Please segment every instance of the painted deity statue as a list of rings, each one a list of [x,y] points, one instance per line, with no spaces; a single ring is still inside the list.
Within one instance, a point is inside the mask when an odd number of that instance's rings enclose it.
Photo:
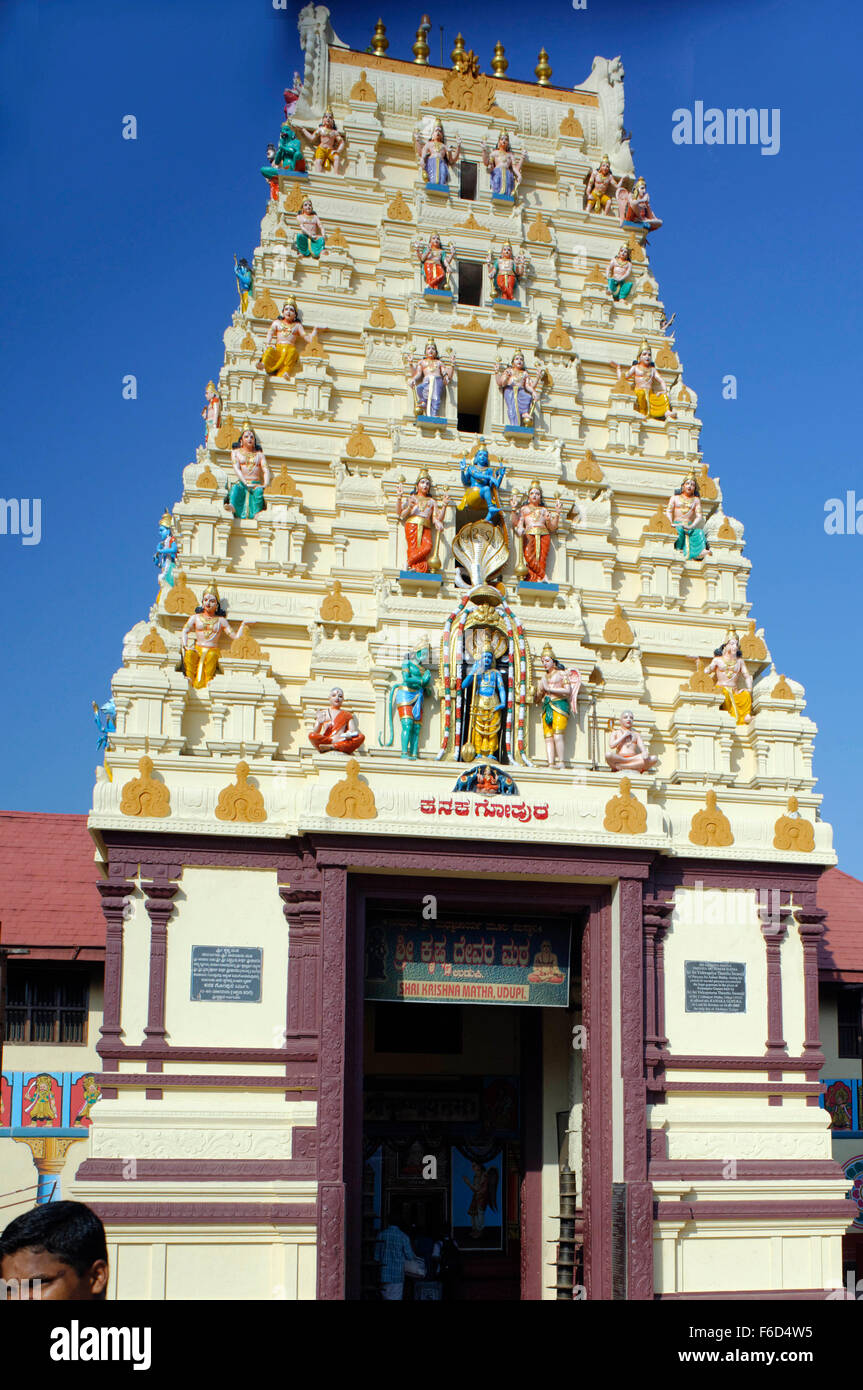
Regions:
[[[609,263],[606,271],[608,289],[614,299],[618,301],[625,300],[631,292],[634,284],[631,252],[627,246],[621,246]]]
[[[525,273],[525,258],[523,254],[514,255],[511,243],[505,242],[496,258],[489,252],[486,265],[493,293],[496,298],[514,302],[518,285]]]
[[[420,132],[415,132],[414,138],[420,171],[425,182],[433,186],[442,187],[448,185],[451,177],[450,170],[456,166],[460,157],[461,141],[457,136],[455,147],[447,146],[442,123],[436,122],[428,139],[424,140]]]
[[[551,535],[557,531],[560,523],[562,503],[558,498],[553,509],[548,508],[544,503],[541,486],[537,480],[533,480],[530,485],[526,502],[522,501],[521,495],[514,492],[511,501],[511,525],[521,543],[522,551],[530,582],[545,582]]]
[[[500,794],[507,795],[518,795],[518,789],[514,779],[500,769],[488,763],[477,765],[459,776],[453,789],[454,792],[474,792],[486,797]]]
[[[414,247],[419,261],[423,269],[423,273],[427,288],[435,292],[451,291],[450,272],[456,258],[454,246],[451,242],[444,253],[440,236],[436,233],[431,233],[427,247],[424,243],[417,243]]]
[[[344,137],[338,130],[332,111],[328,109],[324,114],[319,125],[313,133],[300,126],[301,132],[314,147],[314,169],[319,172],[332,170],[336,175],[341,172],[340,164],[345,147]]]
[[[25,1103],[22,1107],[23,1112],[27,1117],[25,1123],[32,1126],[53,1125],[58,1118],[57,1108],[53,1092],[53,1078],[47,1074],[40,1074],[29,1082],[24,1089],[23,1096]]]
[[[205,445],[212,447],[215,442],[215,437],[220,427],[222,402],[220,394],[214,382],[210,380],[206,387],[206,404],[201,413],[205,423]]]
[[[651,351],[646,342],[643,342],[638,356],[625,373],[617,363],[612,360],[611,364],[618,373],[618,382],[623,381],[629,382],[635,389],[635,409],[640,415],[661,421],[667,417],[676,418],[676,412],[670,408],[666,383],[655,367]]]
[[[401,758],[418,759],[418,742],[421,729],[424,698],[431,680],[431,672],[428,666],[428,650],[424,649],[407,655],[402,663],[400,680],[396,679],[390,690],[385,707],[384,734],[377,737],[381,747],[392,747],[394,739],[394,722],[396,711],[400,720],[401,736]],[[389,728],[389,737],[387,738],[387,724]]]
[[[606,761],[612,771],[636,771],[643,774],[650,771],[658,764],[659,758],[648,754],[643,740],[634,727],[634,717],[632,711],[626,710],[621,713],[617,727],[610,735]]]
[[[234,260],[237,289],[240,299],[241,311],[245,314],[247,309],[250,295],[253,290],[253,273],[246,258],[239,258],[235,255]]]
[[[439,504],[432,495],[432,481],[430,475],[424,471],[418,477],[413,491],[405,498],[402,482],[398,483],[397,504],[397,514],[405,529],[408,569],[417,573],[429,573],[429,558],[436,553],[443,527],[446,508],[450,500],[447,492]]]
[[[356,716],[348,709],[344,708],[344,693],[341,688],[335,687],[329,692],[329,708],[317,710],[315,725],[309,734],[310,741],[318,752],[338,751],[346,755],[353,753],[364,743],[365,737],[359,730]]]
[[[252,519],[267,507],[263,489],[270,484],[271,476],[269,467],[254,430],[246,423],[240,438],[232,446],[231,459],[236,478],[228,493],[225,504],[238,519]]]
[[[675,549],[682,551],[685,558],[702,561],[706,554],[712,554],[705,535],[703,516],[699,487],[694,474],[689,474],[670,497],[665,512],[668,519],[676,529]]]
[[[662,220],[655,216],[651,207],[644,178],[638,178],[630,191],[622,186],[617,189],[617,198],[621,224],[636,227],[650,231],[658,230],[662,225]]]
[[[611,213],[611,198],[618,188],[618,182],[612,174],[608,156],[603,156],[598,167],[591,172],[586,189],[586,210],[590,213]]]
[[[490,172],[491,193],[493,197],[502,197],[513,198],[521,182],[523,165],[528,156],[526,148],[520,155],[512,155],[509,135],[501,131],[494,151],[490,151],[488,145],[484,143],[482,149],[482,157],[484,165]]]
[[[170,512],[166,511],[160,519],[158,531],[159,540],[153,559],[157,568],[159,587],[157,597],[157,603],[162,596],[165,589],[173,587],[176,561],[178,552],[178,543],[173,526],[173,519]]]
[[[742,656],[737,635],[732,632],[723,645],[715,650],[714,657],[706,669],[706,673],[714,675],[717,686],[722,693],[724,707],[738,725],[751,723],[752,717],[752,680]]]
[[[283,169],[293,172],[305,172],[305,165],[300,138],[288,119],[287,120],[281,125],[278,145],[270,157],[268,146],[268,156],[270,160],[270,167]]]
[[[315,327],[308,334],[303,326],[302,315],[294,298],[284,304],[280,315],[271,325],[267,333],[264,350],[259,364],[269,376],[292,376],[298,368],[300,355],[300,343],[312,344],[318,331]]]
[[[460,463],[461,479],[465,492],[459,506],[459,511],[482,503],[486,506],[486,515],[484,519],[493,525],[502,524],[502,516],[499,493],[506,471],[506,465],[494,466],[490,464],[488,450],[482,443],[471,460],[463,458]]]
[[[511,363],[505,366],[498,361],[495,370],[495,381],[503,397],[505,421],[507,427],[524,428],[532,427],[539,398],[539,384],[543,373],[543,369],[533,378],[526,368],[524,354],[518,351],[513,355]]]
[[[218,664],[220,639],[223,632],[231,640],[241,635],[252,623],[245,620],[236,633],[228,622],[221,604],[217,588],[214,583],[208,587],[202,597],[202,603],[188,619],[182,631],[181,637],[184,671],[192,686],[197,689],[205,688],[215,676]]]
[[[574,711],[581,679],[578,670],[566,670],[561,662],[555,658],[551,646],[546,643],[541,655],[543,674],[538,683],[535,699],[542,707],[542,724],[548,767],[561,769],[565,767],[564,757],[565,733],[571,713]]]
[[[296,219],[299,230],[295,238],[295,248],[301,256],[319,259],[325,245],[325,232],[318,215],[315,211],[311,199],[306,198],[303,202]]]
[[[97,750],[108,750],[110,734],[116,732],[116,704],[112,697],[100,707],[95,701],[91,702],[94,715],[94,721],[99,732],[99,737],[97,743]]]
[[[461,760],[471,762],[478,757],[500,759],[507,694],[503,676],[496,666],[494,653],[488,633],[484,632],[474,660],[464,679],[463,686],[467,697],[465,711],[466,728],[461,741]]]
[[[411,358],[407,364],[409,372],[409,380],[414,390],[416,415],[431,418],[441,418],[445,403],[446,391],[453,378],[455,367],[455,355],[450,352],[450,360],[446,364],[441,361],[438,348],[433,339],[426,343],[424,355],[415,366]]]

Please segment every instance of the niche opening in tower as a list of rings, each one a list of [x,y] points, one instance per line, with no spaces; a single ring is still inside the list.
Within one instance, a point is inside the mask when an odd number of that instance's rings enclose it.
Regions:
[[[460,198],[467,200],[475,200],[477,195],[477,163],[460,160]]]
[[[485,428],[484,423],[488,400],[489,378],[486,374],[459,369],[457,380],[458,384],[457,411],[457,429],[469,433],[480,433]]]
[[[458,298],[460,306],[480,306],[482,299],[483,263],[460,259],[458,265]]]

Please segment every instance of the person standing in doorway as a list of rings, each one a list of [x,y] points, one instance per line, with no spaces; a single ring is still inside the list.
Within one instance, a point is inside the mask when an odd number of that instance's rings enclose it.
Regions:
[[[381,1280],[382,1298],[386,1301],[402,1301],[404,1297],[404,1281],[406,1275],[421,1278],[425,1276],[425,1263],[418,1258],[406,1233],[396,1221],[392,1221],[380,1233],[375,1249],[375,1258],[381,1267]]]

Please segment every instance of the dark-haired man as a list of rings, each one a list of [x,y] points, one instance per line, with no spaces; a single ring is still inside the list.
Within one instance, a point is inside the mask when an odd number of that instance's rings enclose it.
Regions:
[[[0,1235],[0,1289],[8,1299],[77,1300],[81,1301],[104,1300],[106,1296],[108,1269],[106,1238],[102,1222],[85,1204],[69,1201],[59,1201],[38,1206],[14,1219]]]

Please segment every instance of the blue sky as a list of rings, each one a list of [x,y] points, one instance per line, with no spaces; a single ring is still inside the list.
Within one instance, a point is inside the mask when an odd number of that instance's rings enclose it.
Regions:
[[[89,701],[106,699],[125,631],[146,615],[155,592],[152,556],[159,514],[179,496],[181,471],[200,442],[203,386],[222,364],[222,334],[236,302],[231,259],[254,251],[268,191],[257,170],[281,120],[281,90],[301,61],[293,7],[275,11],[270,0],[7,0],[0,14],[0,144],[4,174],[3,261],[7,271],[0,353],[6,417],[3,497],[42,498],[41,544],[0,534],[5,678],[0,693],[6,747],[0,774],[0,804],[5,808],[85,811],[98,758]],[[687,381],[699,394],[703,453],[723,485],[726,509],[743,521],[753,573],[748,594],[780,670],[807,686],[808,713],[819,725],[815,768],[844,869],[863,876],[863,859],[847,734],[863,676],[856,602],[863,536],[824,534],[824,501],[863,488],[854,404],[860,393],[859,269],[856,234],[860,219],[858,60],[861,20],[851,3],[664,3],[550,0],[526,27],[523,7],[483,7],[446,2],[432,12],[431,56],[450,51],[459,28],[488,71],[494,42],[503,41],[512,77],[532,80],[539,47],[548,49],[555,85],[571,86],[587,78],[593,55],[622,56],[626,72],[626,125],[664,227],[652,240],[652,267],[674,326]],[[677,146],[671,140],[672,112],[701,100],[706,106],[780,108],[782,148],[771,158],[748,146]],[[421,12],[382,0],[338,4],[331,9],[336,33],[353,48],[366,48],[379,12],[386,22],[391,56],[408,58]],[[732,372],[738,379],[738,400],[722,400],[722,377]],[[138,400],[122,400],[122,377],[137,376]],[[138,118],[138,140],[120,137],[126,114]]]

